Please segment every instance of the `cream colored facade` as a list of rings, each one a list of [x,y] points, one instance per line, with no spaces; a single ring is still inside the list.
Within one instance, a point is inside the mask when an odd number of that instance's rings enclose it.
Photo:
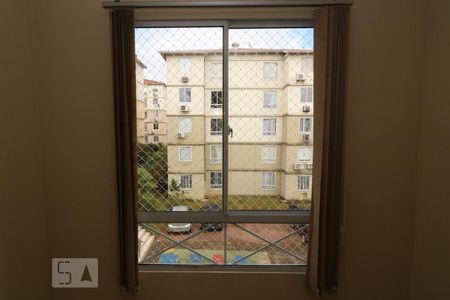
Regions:
[[[229,64],[229,125],[234,132],[229,137],[229,195],[268,195],[279,196],[287,200],[310,200],[312,181],[312,127],[313,107],[312,96],[313,74],[313,53],[307,50],[301,51],[242,49],[230,49]],[[192,175],[192,181],[184,189],[186,198],[201,199],[208,195],[216,195],[222,192],[218,181],[211,181],[211,172],[222,172],[221,154],[216,153],[221,151],[222,134],[210,123],[221,122],[222,108],[213,99],[212,92],[221,91],[222,81],[221,55],[213,50],[161,52],[166,61],[167,75],[167,130],[169,181],[173,178],[180,183],[183,175]],[[185,123],[189,124],[188,129],[182,128]],[[186,161],[184,156],[190,156],[190,160]]]
[[[145,110],[146,92],[146,88],[144,82],[144,70],[146,67],[140,60],[136,58],[136,104],[137,138],[138,143],[145,143]]]
[[[160,143],[167,144],[167,132],[166,91],[166,87],[164,83],[152,80],[144,80],[146,90],[145,113],[145,143]]]

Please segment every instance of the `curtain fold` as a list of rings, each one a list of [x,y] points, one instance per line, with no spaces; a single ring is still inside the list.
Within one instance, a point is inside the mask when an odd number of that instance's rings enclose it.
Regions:
[[[130,8],[114,8],[111,12],[112,28],[114,88],[116,135],[117,179],[118,186],[119,216],[120,262],[120,280],[122,288],[126,291],[133,293],[137,291],[138,285],[137,222],[136,205],[137,201],[137,162],[136,151],[137,147],[136,134],[136,89],[134,29],[134,11]]]
[[[344,140],[344,111],[345,107],[349,25],[349,17],[350,7],[342,5],[331,5],[316,9],[314,17],[314,48],[315,54],[314,71],[315,77],[314,82],[315,108],[314,131],[323,134],[315,140],[314,159],[315,173],[313,177],[314,186],[313,191],[312,216],[312,232],[308,265],[307,284],[317,295],[337,293],[338,279],[338,253],[340,240],[342,207],[344,154],[343,148]]]

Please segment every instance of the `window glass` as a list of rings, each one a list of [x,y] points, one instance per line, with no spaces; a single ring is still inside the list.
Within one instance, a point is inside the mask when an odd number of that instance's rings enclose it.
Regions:
[[[211,91],[211,108],[222,108],[223,102],[223,95],[222,91]]]
[[[314,72],[313,71],[313,57],[311,56],[303,56],[301,60],[301,73],[305,74]]]
[[[297,186],[298,190],[303,191],[309,191],[310,189],[310,177],[312,176],[306,175],[301,175],[297,177]]]
[[[216,163],[221,162],[222,160],[222,145],[210,145],[210,161]]]
[[[179,120],[179,132],[185,132],[183,133],[192,132],[192,119],[190,118],[183,118]]]
[[[301,161],[311,161],[312,159],[312,147],[299,147],[298,154],[298,160]]]
[[[220,172],[211,172],[210,175],[210,187],[213,188],[217,189],[222,187],[222,173]]]
[[[275,136],[276,134],[276,119],[274,118],[270,119],[263,119],[263,135],[266,136]]]
[[[192,147],[190,146],[180,146],[179,149],[179,160],[182,161],[192,161]]]
[[[309,103],[313,102],[313,89],[310,85],[309,87],[301,87],[300,90],[300,99],[302,103]]]
[[[262,146],[262,159],[264,163],[275,163],[276,161],[276,146],[272,145],[268,145],[270,146]]]
[[[300,132],[306,133],[310,133],[312,130],[312,118],[310,117],[301,117],[300,120]]]
[[[153,141],[155,142],[159,142],[159,136],[155,135],[154,137],[153,135]]]
[[[179,63],[179,68],[180,72],[184,75],[188,75],[186,74],[191,70],[192,66],[192,62],[190,58],[182,57],[184,58],[180,58]]]
[[[277,72],[278,64],[275,62],[264,62],[264,79],[269,80],[276,80],[277,78]]]
[[[222,119],[211,119],[211,135],[220,135],[222,134],[222,130],[223,126]]]
[[[192,175],[188,174],[190,175],[181,175],[180,178],[180,188],[183,189],[192,189]]]
[[[277,104],[277,97],[276,91],[265,91],[264,94],[264,103],[263,107],[266,108],[276,108]]]
[[[222,78],[222,63],[220,62],[214,62],[212,63],[211,64],[211,77],[214,78]]]
[[[263,172],[262,175],[262,188],[265,189],[274,189],[275,187],[275,179],[276,177],[275,172]]]
[[[179,88],[179,102],[186,103],[187,103],[191,102],[191,89],[189,88]]]

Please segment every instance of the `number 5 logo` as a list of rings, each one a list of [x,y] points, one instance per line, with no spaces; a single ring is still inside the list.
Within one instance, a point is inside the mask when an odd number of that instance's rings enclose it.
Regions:
[[[68,277],[68,281],[63,282],[59,282],[60,285],[67,285],[71,284],[72,280],[72,276],[71,272],[65,272],[61,271],[61,265],[64,264],[70,264],[70,262],[68,261],[59,261],[57,264],[57,270],[58,274],[67,275]]]

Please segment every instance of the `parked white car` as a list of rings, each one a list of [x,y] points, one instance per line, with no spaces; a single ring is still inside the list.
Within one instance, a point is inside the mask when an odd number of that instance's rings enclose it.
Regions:
[[[168,232],[175,233],[187,233],[191,231],[192,230],[192,226],[191,223],[170,223],[172,224],[168,224]],[[171,209],[172,212],[180,212],[189,211],[189,207],[187,206],[173,206]]]

